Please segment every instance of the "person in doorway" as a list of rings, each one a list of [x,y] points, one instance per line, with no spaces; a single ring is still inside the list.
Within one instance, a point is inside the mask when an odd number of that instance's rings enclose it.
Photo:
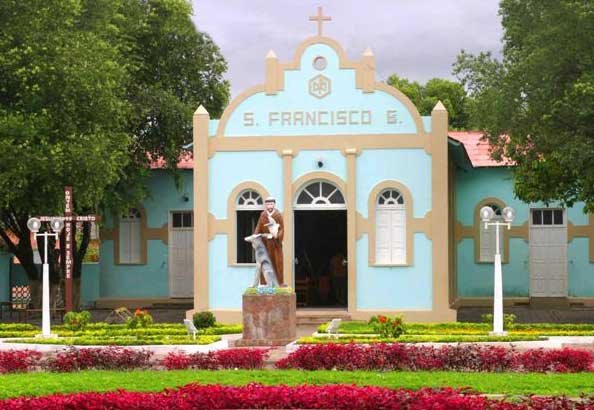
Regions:
[[[331,258],[330,263],[330,272],[332,280],[332,284],[334,292],[334,296],[337,303],[341,305],[346,305],[347,272],[347,268],[346,259],[343,253],[339,251]]]
[[[284,225],[282,216],[279,210],[275,208],[276,200],[272,197],[265,198],[265,208],[260,215],[254,234],[262,234],[263,240],[277,276],[277,280],[281,287],[285,287],[283,275],[283,258],[282,243],[284,235]]]

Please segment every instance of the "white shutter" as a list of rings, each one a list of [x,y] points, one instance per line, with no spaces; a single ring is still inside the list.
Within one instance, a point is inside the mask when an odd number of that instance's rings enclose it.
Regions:
[[[391,219],[390,210],[378,210],[376,212],[376,263],[381,264],[387,264],[391,263],[391,248],[390,243]]]
[[[378,209],[376,212],[376,263],[381,264],[402,264],[406,263],[406,221],[405,210],[402,208],[397,209],[393,208],[391,209]]]
[[[136,218],[132,218],[128,219],[124,219],[120,220],[119,229],[119,263],[140,263],[141,261],[140,254],[141,256],[140,248],[140,229],[141,227],[140,220]]]
[[[391,215],[391,264],[402,264],[406,263],[406,236],[405,211],[401,207],[400,209],[393,209],[388,211]]]
[[[130,254],[129,263],[141,263],[141,245],[140,230],[141,226],[140,221],[141,220],[135,219],[132,221],[130,221]]]
[[[488,226],[486,229],[484,222],[480,222],[480,231],[479,244],[480,248],[479,257],[479,261],[484,262],[493,262],[496,249],[496,226]],[[503,227],[500,227],[499,232],[499,237],[500,253],[503,258],[503,230],[507,228]]]
[[[121,220],[119,227],[119,263],[129,263],[130,253],[130,226],[128,221]]]

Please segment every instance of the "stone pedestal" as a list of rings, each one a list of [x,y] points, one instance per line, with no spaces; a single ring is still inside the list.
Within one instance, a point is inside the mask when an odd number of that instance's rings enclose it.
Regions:
[[[261,295],[243,295],[243,299],[242,303],[243,307],[243,338],[236,341],[235,346],[278,346],[288,344],[296,339],[296,295],[294,292],[289,294]]]

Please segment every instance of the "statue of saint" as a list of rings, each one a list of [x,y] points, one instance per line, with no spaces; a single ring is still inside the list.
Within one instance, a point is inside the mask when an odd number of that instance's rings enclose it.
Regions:
[[[260,216],[254,234],[261,234],[267,251],[275,271],[279,286],[284,286],[283,271],[283,257],[282,244],[284,233],[284,225],[282,216],[279,210],[275,208],[276,200],[272,197],[265,198],[265,207]]]

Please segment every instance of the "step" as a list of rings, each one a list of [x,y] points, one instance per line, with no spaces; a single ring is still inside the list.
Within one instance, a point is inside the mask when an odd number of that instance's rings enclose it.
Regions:
[[[340,319],[344,321],[348,321],[351,320],[351,317],[346,310],[309,310],[297,309],[297,325],[317,325],[329,322],[333,319]]]

